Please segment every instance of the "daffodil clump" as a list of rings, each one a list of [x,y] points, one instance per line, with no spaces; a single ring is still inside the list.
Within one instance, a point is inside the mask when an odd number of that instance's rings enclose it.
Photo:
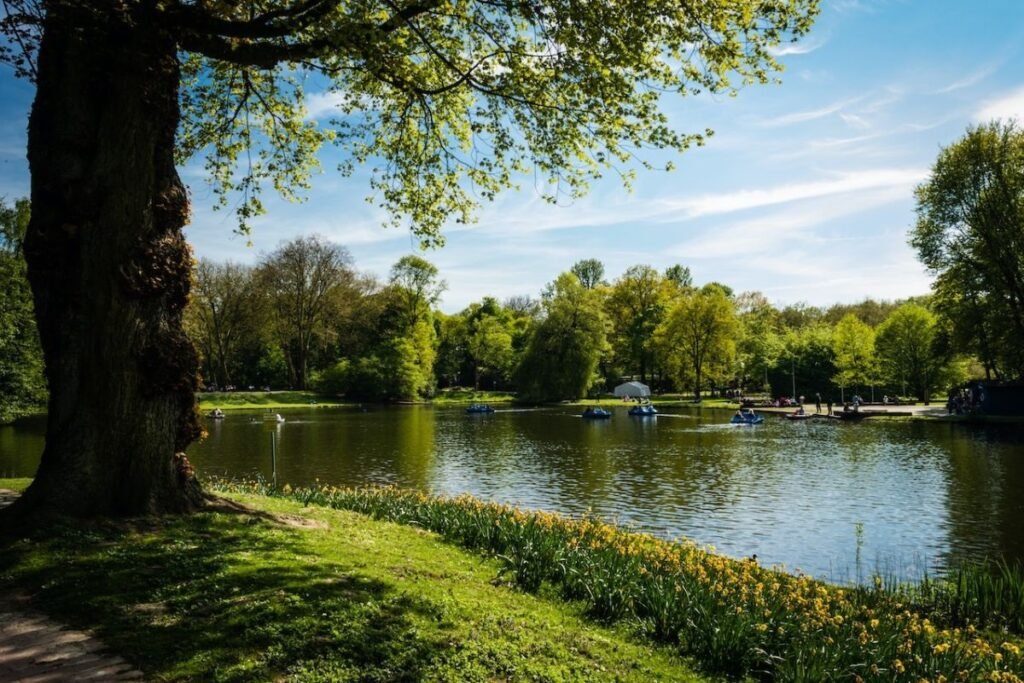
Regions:
[[[491,553],[503,563],[503,573],[524,590],[533,592],[548,583],[568,599],[582,601],[592,616],[602,620],[636,620],[654,639],[674,643],[710,669],[730,675],[782,681],[986,681],[1008,683],[1024,681],[1024,660],[1019,639],[966,625],[962,628],[939,628],[926,614],[877,581],[873,587],[844,588],[762,567],[753,561],[735,560],[707,551],[687,542],[670,542],[618,528],[591,517],[571,518],[480,501],[470,496],[440,497],[390,487],[345,489],[318,487],[291,490],[287,486],[280,494],[304,503],[357,511],[379,519],[420,526],[462,546]]]

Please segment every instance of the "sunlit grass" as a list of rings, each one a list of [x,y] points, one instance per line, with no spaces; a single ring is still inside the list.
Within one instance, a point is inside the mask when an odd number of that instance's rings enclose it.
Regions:
[[[701,681],[675,649],[639,642],[632,628],[599,626],[582,618],[580,607],[515,591],[493,580],[501,564],[444,544],[435,535],[340,510],[304,509],[294,501],[236,494],[232,496],[256,509],[252,515],[225,511],[115,522],[67,523],[25,531],[16,541],[0,542],[0,587],[30,596],[35,607],[77,627],[92,629],[110,648],[141,668],[149,681],[623,681]]]
[[[197,395],[201,412],[209,411],[218,408],[223,410],[240,409],[266,409],[289,408],[330,407],[352,404],[336,399],[326,399],[313,392],[305,391],[290,391],[258,392],[239,391],[237,392],[202,392]]]
[[[502,575],[526,592],[552,590],[569,600],[582,603],[590,617],[603,622],[636,622],[656,641],[672,643],[713,672],[783,681],[866,680],[915,681],[1020,681],[1024,666],[1019,638],[982,628],[989,625],[965,617],[960,625],[942,622],[944,611],[928,610],[899,590],[890,590],[880,578],[869,587],[840,587],[759,567],[755,562],[733,560],[684,543],[671,543],[641,534],[626,532],[592,518],[573,519],[482,502],[468,496],[445,498],[391,488],[342,489],[323,487],[283,491],[282,495],[304,504],[346,509],[434,531],[452,543],[483,551],[502,562]],[[241,490],[263,489],[258,485],[241,485]]]
[[[483,390],[476,390],[472,388],[460,387],[439,390],[430,402],[435,405],[483,403],[508,403],[514,401],[516,397],[514,392]]]
[[[6,489],[20,492],[26,490],[31,483],[32,479],[28,478],[0,478],[0,489]]]

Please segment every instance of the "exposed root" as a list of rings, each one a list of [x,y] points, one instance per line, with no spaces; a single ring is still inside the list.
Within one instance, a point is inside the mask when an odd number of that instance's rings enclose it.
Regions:
[[[204,510],[209,511],[250,516],[284,526],[299,528],[315,528],[325,529],[329,526],[325,522],[297,515],[269,513],[265,511],[255,509],[235,501],[217,496],[208,495]]]

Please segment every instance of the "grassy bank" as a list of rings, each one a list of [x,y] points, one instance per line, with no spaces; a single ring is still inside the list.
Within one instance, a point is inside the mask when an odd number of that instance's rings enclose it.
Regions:
[[[338,399],[326,399],[311,391],[284,391],[264,392],[235,391],[237,392],[198,392],[197,397],[199,402],[200,410],[204,412],[219,408],[223,410],[249,409],[308,408],[312,406],[331,407],[352,404]]]
[[[258,509],[257,515],[210,511],[188,517],[58,526],[0,548],[0,584],[4,589],[32,594],[34,605],[76,626],[91,628],[115,651],[142,668],[148,680],[175,681],[700,681],[674,649],[638,643],[633,630],[595,625],[582,617],[582,607],[523,593],[496,579],[501,564],[450,546],[424,530],[378,521],[357,513],[323,508],[305,509],[295,501],[233,493],[232,498]],[[23,488],[27,480],[0,480],[0,487]]]
[[[307,408],[312,406],[327,407],[358,405],[360,401],[348,401],[337,398],[325,397],[311,391],[277,391],[271,392],[245,391],[233,392],[199,392],[197,396],[201,411],[206,412],[220,407],[222,410],[247,409]],[[512,403],[515,399],[515,393],[478,390],[467,388],[441,390],[433,399],[421,403],[441,406],[480,403]]]
[[[516,396],[514,392],[505,392],[482,390],[475,390],[471,388],[452,388],[439,390],[437,394],[431,399],[430,403],[439,406],[484,403],[488,404],[509,403],[515,401]]]
[[[309,504],[352,510],[434,531],[449,541],[501,559],[502,574],[526,592],[561,595],[599,622],[636,624],[655,641],[670,643],[700,662],[705,669],[730,676],[785,681],[866,680],[907,681],[986,681],[1021,682],[1024,669],[1021,638],[1002,630],[1005,622],[974,623],[970,614],[951,614],[938,599],[914,604],[921,593],[877,581],[874,587],[843,588],[762,568],[754,562],[730,560],[686,544],[676,544],[625,532],[592,519],[572,520],[544,513],[529,513],[468,498],[435,498],[394,489],[342,490],[325,488],[287,491],[284,496]]]

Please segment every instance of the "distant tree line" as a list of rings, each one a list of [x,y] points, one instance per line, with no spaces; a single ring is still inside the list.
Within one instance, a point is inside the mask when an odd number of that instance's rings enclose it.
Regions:
[[[205,378],[210,386],[311,388],[329,394],[376,401],[431,397],[439,388],[458,387],[511,391],[528,401],[554,401],[602,394],[624,379],[637,379],[665,392],[686,392],[696,399],[722,389],[779,395],[820,393],[837,401],[858,391],[927,398],[937,389],[964,380],[970,373],[970,357],[953,351],[948,329],[930,308],[930,298],[904,302],[865,302],[821,308],[799,304],[777,308],[760,292],[737,293],[721,282],[695,286],[688,268],[677,264],[663,271],[637,264],[609,282],[600,259],[583,259],[555,278],[536,299],[525,294],[502,302],[488,296],[457,313],[445,314],[435,307],[446,286],[435,266],[419,256],[405,256],[394,265],[386,282],[358,272],[347,250],[313,235],[287,242],[252,266],[199,261],[187,326],[201,353]]]
[[[638,379],[663,392],[686,392],[697,398],[722,389],[845,400],[853,393],[913,397],[924,401],[970,378],[1024,379],[1024,178],[1024,131],[1012,120],[978,126],[940,153],[929,178],[916,189],[918,219],[909,241],[936,280],[932,294],[903,301],[865,301],[822,308],[799,303],[776,308],[762,292],[735,292],[723,283],[694,284],[689,268],[678,263],[662,271],[639,264],[610,279],[600,259],[582,259],[558,276],[535,298],[526,294],[500,301],[488,296],[451,315],[436,309],[445,285],[435,265],[414,254],[398,260],[385,281],[358,271],[347,249],[318,236],[300,237],[263,256],[255,266],[199,260],[195,270],[186,328],[200,352],[206,385],[220,387],[292,387],[374,401],[432,397],[438,388],[459,387],[513,391],[527,401],[553,401],[601,394],[625,379]],[[0,421],[42,407],[45,399],[42,365],[21,249],[30,210],[27,199],[0,205]]]

